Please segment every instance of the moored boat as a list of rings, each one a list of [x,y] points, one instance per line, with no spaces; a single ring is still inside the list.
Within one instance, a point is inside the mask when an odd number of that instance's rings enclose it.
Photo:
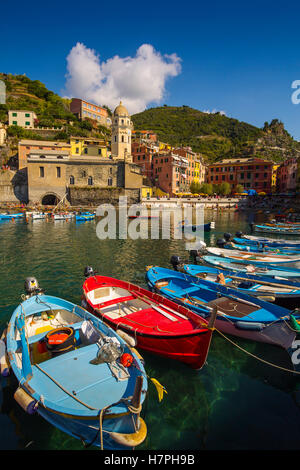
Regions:
[[[296,280],[300,280],[300,269],[283,267],[278,266],[274,267],[273,266],[265,267],[248,263],[246,262],[219,256],[211,256],[205,255],[201,257],[202,260],[210,265],[217,266],[229,270],[237,271],[241,271],[246,273],[250,273],[254,274],[258,276],[263,275],[277,279],[289,279],[291,283],[291,281]]]
[[[68,301],[31,290],[31,294],[15,310],[9,323],[6,338],[7,352],[10,364],[19,385],[14,397],[23,409],[30,413],[37,412],[54,426],[85,443],[112,450],[121,450],[135,447],[145,440],[147,432],[146,424],[139,415],[147,392],[147,377],[140,356],[114,331],[94,316],[82,308]]]
[[[279,225],[275,226],[270,226],[263,224],[265,225],[254,224],[252,228],[256,232],[261,232],[278,234],[285,235],[300,235],[300,228],[296,227],[280,227]]]
[[[295,243],[293,244],[283,240],[278,242],[269,240],[268,239],[254,240],[246,238],[241,238],[237,236],[233,238],[233,242],[240,245],[251,246],[258,247],[262,249],[278,249],[299,251],[300,253],[300,243]]]
[[[101,318],[112,328],[122,331],[134,340],[139,348],[155,354],[182,362],[195,369],[201,369],[206,361],[212,335],[213,315],[211,324],[186,308],[147,290],[128,282],[94,274],[92,268],[86,268],[86,279],[83,285],[83,306],[93,313]]]
[[[6,220],[19,219],[24,217],[24,213],[1,213],[0,216],[0,220]]]
[[[287,349],[291,346],[296,336],[292,327],[287,323],[290,319],[290,310],[248,295],[225,286],[191,276],[187,274],[155,266],[147,268],[146,278],[149,288],[182,305],[186,305],[194,312],[205,318],[209,318],[213,309],[217,308],[216,328],[221,332],[247,339],[277,345]]]
[[[188,224],[182,223],[181,228],[186,232],[196,232],[196,230],[203,230],[204,232],[208,232],[215,228],[215,222],[208,222],[210,223],[200,224]]]
[[[287,280],[275,280],[274,278],[263,275],[258,276],[250,273],[235,272],[215,267],[180,263],[174,266],[175,269],[200,279],[204,279],[209,282],[222,284],[239,292],[247,294],[252,297],[256,297],[269,302],[273,302],[278,305],[285,306],[289,308],[296,308],[300,303],[300,282],[291,282]]]
[[[90,212],[81,212],[83,213],[76,214],[76,221],[86,221],[95,219],[95,214]]]
[[[244,234],[243,235],[240,231],[235,235],[238,236],[238,234],[243,237],[242,239],[246,241],[250,241],[256,243],[266,243],[271,246],[280,246],[299,247],[300,249],[300,241],[296,240],[291,240],[279,239],[260,237],[252,235]]]
[[[274,253],[270,254],[266,253],[251,253],[246,251],[232,250],[225,249],[213,247],[207,247],[206,249],[208,253],[214,256],[218,256],[241,262],[267,267],[272,266],[291,267],[300,268],[300,254],[297,256],[291,256]]]
[[[52,220],[69,220],[75,217],[73,213],[54,213],[50,216],[54,219]]]

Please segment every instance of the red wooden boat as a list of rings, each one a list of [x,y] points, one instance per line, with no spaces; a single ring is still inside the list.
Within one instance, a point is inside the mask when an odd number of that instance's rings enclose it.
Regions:
[[[129,337],[132,345],[155,354],[180,361],[195,369],[201,369],[205,363],[209,349],[213,330],[213,318],[210,323],[188,309],[173,302],[157,294],[142,288],[131,283],[100,275],[92,275],[85,280],[83,287],[83,296],[82,305],[88,310],[100,318],[119,333],[123,332]]]

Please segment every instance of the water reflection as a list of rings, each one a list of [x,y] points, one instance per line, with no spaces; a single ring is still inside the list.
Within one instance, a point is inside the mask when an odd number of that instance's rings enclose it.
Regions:
[[[148,376],[157,378],[166,388],[168,393],[160,404],[155,390],[151,384],[145,412],[149,435],[142,447],[146,449],[247,449],[278,448],[282,449],[299,448],[300,428],[298,379],[277,369],[272,369],[241,352],[217,334],[213,339],[207,365],[198,373],[180,364],[148,354],[144,354]],[[100,240],[96,234],[96,221],[89,221],[82,224],[60,221],[56,223],[40,220],[27,223],[22,222],[2,224],[0,228],[0,326],[2,330],[8,321],[13,310],[20,301],[20,295],[23,291],[24,281],[27,276],[35,276],[48,294],[63,297],[75,303],[80,303],[84,267],[90,265],[101,274],[127,280],[145,287],[145,265],[155,265],[170,268],[169,259],[175,254],[188,259],[184,239],[159,240],[143,239],[130,239]],[[82,449],[81,443],[54,428],[38,416],[27,416],[12,398],[16,385],[11,376],[7,379],[1,378],[1,405],[0,424],[2,449]],[[205,222],[215,221],[215,230],[205,233],[205,242],[210,246],[226,232],[248,231],[247,213],[205,211]],[[234,339],[245,349],[265,359],[287,367],[289,359],[279,348]]]

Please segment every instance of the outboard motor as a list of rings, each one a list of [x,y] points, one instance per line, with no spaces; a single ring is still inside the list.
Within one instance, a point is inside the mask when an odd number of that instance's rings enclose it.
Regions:
[[[172,255],[171,259],[170,260],[171,265],[172,265],[174,270],[177,271],[178,269],[178,267],[182,262],[180,257],[176,255]]]
[[[224,233],[224,238],[227,242],[231,240],[232,238],[232,234],[230,233]]]
[[[39,293],[43,290],[39,288],[38,281],[33,277],[28,277],[25,279],[24,288],[26,293],[28,297],[30,297]]]
[[[225,239],[224,238],[222,239],[218,239],[216,243],[219,248],[224,248],[226,244],[227,243]]]
[[[193,260],[193,263],[196,265],[199,259],[198,252],[197,250],[190,250],[190,255]]]
[[[243,232],[239,231],[236,232],[236,237],[238,238],[242,238],[243,236]]]
[[[84,273],[85,278],[88,278],[95,275],[96,274],[91,266],[87,266],[86,268],[85,266]]]

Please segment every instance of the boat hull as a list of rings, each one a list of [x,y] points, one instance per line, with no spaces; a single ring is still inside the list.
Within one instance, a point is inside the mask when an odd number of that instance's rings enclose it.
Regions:
[[[202,280],[194,280],[192,275],[172,271],[164,268],[155,267],[148,270],[146,274],[146,280],[150,289],[155,292],[159,292],[166,297],[182,305],[188,306],[191,310],[209,320],[212,311],[210,305],[216,303],[218,310],[215,325],[216,329],[223,333],[249,340],[276,345],[288,349],[294,340],[295,334],[285,321],[289,316],[289,311],[273,304],[252,298],[244,293],[239,293],[225,286]],[[255,315],[256,308],[261,313]],[[168,287],[162,286],[165,281]],[[210,301],[202,300],[209,297]]]
[[[192,327],[186,332],[173,332],[157,324],[146,324],[146,321],[133,322],[129,325],[122,321],[122,317],[114,320],[111,319],[107,316],[101,314],[98,308],[93,307],[89,301],[87,294],[89,290],[87,286],[87,282],[91,282],[89,277],[83,286],[84,294],[82,305],[87,310],[103,320],[107,325],[116,330],[121,330],[135,340],[137,348],[162,357],[179,361],[189,366],[194,369],[201,369],[205,363],[209,348],[212,334],[212,330],[207,328],[208,322],[203,319],[199,324],[199,328]],[[118,281],[118,286],[126,288],[133,294],[137,293],[145,298],[149,301],[163,306],[163,304],[183,314],[187,312],[187,309],[178,310],[178,305],[174,302],[168,300],[161,296],[129,283],[109,278],[103,277],[103,283]],[[195,315],[193,318],[198,324],[198,319]],[[94,278],[101,278],[101,276],[94,276]],[[100,281],[97,285],[102,286]]]

